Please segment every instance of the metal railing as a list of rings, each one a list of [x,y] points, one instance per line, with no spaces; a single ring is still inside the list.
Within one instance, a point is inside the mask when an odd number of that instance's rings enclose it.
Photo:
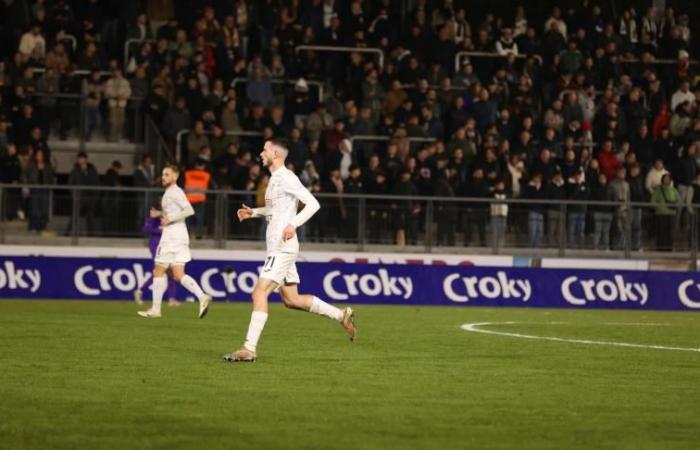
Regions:
[[[324,85],[322,82],[311,80],[304,80],[309,85],[317,87],[318,95],[318,101],[319,103],[323,102],[324,96]],[[278,84],[295,85],[299,80],[285,79],[267,79],[272,84]],[[231,83],[231,87],[236,88],[237,84],[242,83],[247,83],[250,79],[246,77],[235,77]]]
[[[190,129],[182,129],[176,134],[175,150],[175,154],[176,160],[179,164],[183,159],[182,156],[182,152],[187,150],[182,148],[183,136],[190,134],[193,131]],[[263,132],[253,131],[244,131],[225,131],[224,134],[228,136],[241,137],[259,137],[263,136]],[[214,134],[210,131],[206,131],[202,134],[209,136]]]
[[[73,54],[76,51],[77,47],[77,40],[75,36],[71,34],[64,34],[57,40],[62,41],[69,41],[71,44]]]
[[[350,141],[353,145],[355,141],[363,141],[378,142],[389,141],[393,139],[404,139],[411,143],[430,143],[435,142],[439,139],[431,137],[398,137],[390,135],[355,135],[350,137]]]
[[[454,68],[456,72],[459,70],[462,60],[466,57],[491,58],[507,58],[510,54],[502,54],[495,52],[465,51],[456,52],[455,59]],[[677,64],[679,60],[669,59],[653,59],[652,64],[666,65],[673,64]],[[531,56],[534,57],[542,64],[542,59],[540,55],[536,54],[528,54],[518,53],[517,55],[513,55],[518,59],[523,59]],[[641,61],[637,58],[620,58],[620,63],[637,63]],[[695,60],[690,60],[690,65],[697,65],[699,61]]]
[[[380,71],[383,69],[384,63],[384,56],[383,51],[379,48],[355,47],[333,46],[307,45],[295,46],[295,53],[302,51],[336,52],[339,53],[369,53],[378,55],[378,67]]]
[[[163,137],[158,127],[152,118],[146,115],[145,123],[144,144],[144,152],[152,157],[157,168],[161,168],[164,164],[178,160]]]
[[[83,77],[88,76],[92,73],[90,72],[92,71],[88,70],[79,69],[74,71],[75,74]],[[113,72],[101,70],[100,73],[101,77],[110,77],[114,74],[112,73]],[[45,73],[46,69],[42,67],[36,67],[38,68],[33,68],[34,74]]]
[[[460,51],[456,53],[454,66],[455,72],[458,72],[461,65],[462,60],[466,57],[473,57],[496,58],[506,58],[510,56],[510,54],[502,54],[495,52],[466,51]],[[528,55],[522,54],[513,55],[518,59],[522,59],[527,58]],[[537,55],[532,55],[539,58],[541,62],[541,58]]]
[[[651,203],[478,198],[383,196],[363,194],[336,194],[318,193],[317,197],[322,206],[321,210],[298,231],[301,241],[348,245],[362,251],[369,245],[386,245],[397,251],[403,248],[430,253],[435,250],[503,254],[620,258],[661,258],[684,262],[695,270],[697,262],[699,205],[672,205],[670,213],[664,215],[660,205]],[[20,185],[0,184],[0,242],[20,243],[32,237],[7,221],[14,216],[22,190],[29,190],[29,206],[46,191],[50,197],[51,220],[47,227],[61,232],[62,238],[76,245],[85,237],[141,238],[141,228],[152,202],[163,190],[124,187]],[[204,204],[198,209],[201,213],[200,222],[192,218],[189,231],[222,247],[227,240],[261,240],[265,221],[236,221],[235,211],[243,203],[255,205],[256,191],[207,190]],[[495,220],[496,214],[503,205],[507,206],[502,222]],[[31,222],[35,208],[28,213]]]

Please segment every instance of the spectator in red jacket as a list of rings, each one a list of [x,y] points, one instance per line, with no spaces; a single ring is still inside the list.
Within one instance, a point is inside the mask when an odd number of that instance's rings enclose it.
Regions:
[[[622,162],[613,150],[613,144],[610,139],[605,140],[597,157],[600,167],[601,173],[604,174],[607,180],[614,178],[618,169],[622,164]]]

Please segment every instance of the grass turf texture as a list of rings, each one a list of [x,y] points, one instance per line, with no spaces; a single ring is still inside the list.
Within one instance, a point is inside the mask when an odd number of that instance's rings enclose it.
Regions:
[[[700,353],[611,347],[528,340],[468,333],[459,328],[466,322],[516,321],[520,324],[488,327],[495,330],[571,338],[606,340],[685,347],[700,347],[700,314],[689,313],[357,306],[358,342],[350,344],[340,326],[322,318],[274,305],[259,348],[259,361],[253,364],[226,364],[220,356],[241,344],[249,319],[249,304],[215,304],[206,320],[196,320],[196,305],[164,310],[163,320],[146,320],[136,316],[137,306],[123,302],[0,301],[0,448],[140,448],[181,448],[436,449],[441,448],[600,449],[695,448],[699,445],[700,387]],[[662,322],[663,326],[603,325],[612,322]]]

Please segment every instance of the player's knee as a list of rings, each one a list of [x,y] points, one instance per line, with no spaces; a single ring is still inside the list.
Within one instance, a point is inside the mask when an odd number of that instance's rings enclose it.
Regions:
[[[267,296],[264,290],[259,289],[255,289],[252,294],[252,298],[254,302],[260,302],[265,301]]]

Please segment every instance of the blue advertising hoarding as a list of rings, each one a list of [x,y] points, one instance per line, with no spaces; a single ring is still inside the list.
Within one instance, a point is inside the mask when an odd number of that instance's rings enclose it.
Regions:
[[[616,309],[684,310],[700,309],[700,274],[692,272],[625,271],[580,269],[559,269],[425,265],[376,264],[298,263],[301,280],[301,291],[315,294],[331,302],[400,305],[432,305],[597,308]],[[71,299],[99,299],[122,300],[131,299],[135,289],[149,282],[152,263],[146,259],[0,256],[0,298]],[[242,261],[197,260],[187,264],[187,272],[198,280],[203,289],[219,301],[249,301],[262,262]],[[144,288],[144,298],[150,298],[150,292]],[[182,289],[178,294],[182,298],[186,293]]]

